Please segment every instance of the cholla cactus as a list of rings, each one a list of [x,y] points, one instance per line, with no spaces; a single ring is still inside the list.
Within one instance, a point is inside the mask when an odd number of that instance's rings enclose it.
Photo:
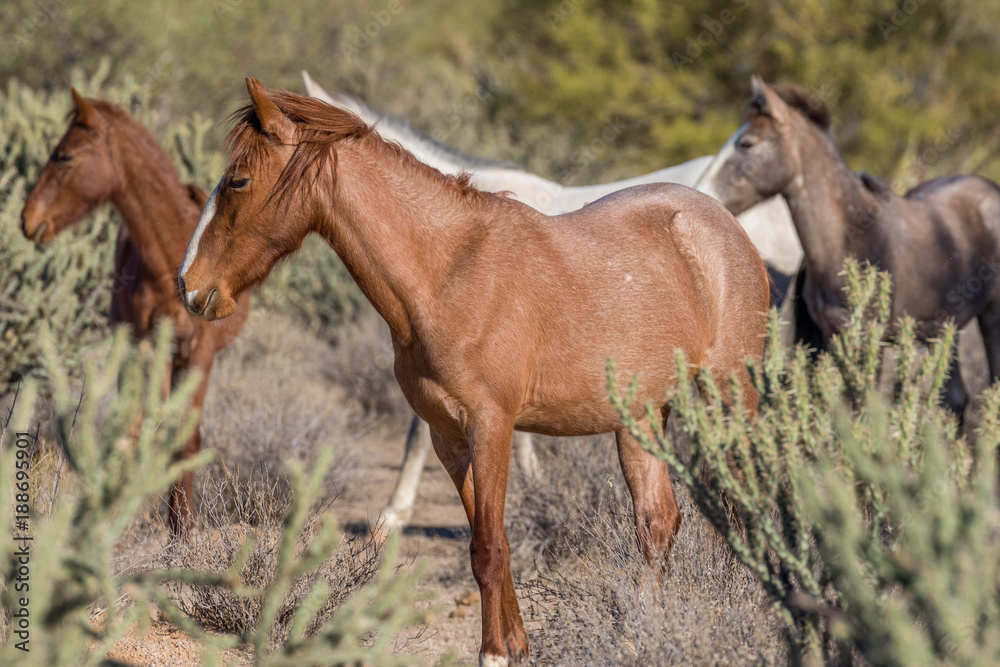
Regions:
[[[0,665],[101,665],[113,646],[130,627],[148,623],[150,603],[155,603],[165,615],[208,647],[206,658],[214,665],[219,649],[241,646],[253,647],[258,664],[400,664],[408,658],[388,655],[392,633],[419,620],[410,603],[415,574],[394,576],[392,554],[386,560],[375,586],[361,591],[307,638],[305,629],[331,592],[321,576],[294,612],[288,641],[272,652],[268,646],[275,615],[296,579],[331,557],[338,535],[333,521],[324,521],[308,547],[299,554],[295,544],[311,507],[316,503],[332,456],[327,452],[308,475],[293,467],[294,504],[284,521],[276,575],[266,591],[242,587],[239,574],[253,545],[247,541],[230,570],[222,573],[157,569],[118,574],[114,569],[113,549],[152,497],[157,498],[185,471],[210,459],[209,453],[178,463],[172,456],[185,443],[193,425],[188,403],[198,379],[193,373],[164,401],[161,391],[169,359],[171,332],[166,324],[158,329],[153,354],[132,347],[124,331],[118,332],[109,355],[100,365],[88,365],[84,395],[73,401],[69,379],[48,334],[41,335],[55,409],[55,432],[73,471],[43,515],[35,509],[28,479],[38,454],[15,434],[32,432],[30,420],[37,388],[28,386],[5,424],[0,441],[0,498],[5,499],[0,524]],[[242,635],[210,635],[176,609],[163,585],[179,583],[222,586],[242,595],[259,597],[263,609],[258,626]],[[107,610],[101,623],[92,622],[96,604]],[[27,562],[19,551],[23,543],[31,546]],[[362,642],[377,631],[381,633],[368,648]],[[30,540],[16,541],[14,536],[30,536]]]
[[[731,383],[732,410],[723,409],[719,389],[706,373],[697,378],[703,398],[692,397],[683,354],[677,357],[681,381],[669,401],[691,443],[690,460],[684,459],[662,435],[651,441],[641,433],[629,409],[630,397],[619,392],[613,364],[609,364],[609,391],[612,401],[647,450],[666,460],[743,563],[756,573],[784,618],[794,655],[805,657],[858,650],[873,663],[911,664],[917,652],[931,658],[996,660],[999,654],[979,651],[994,639],[956,648],[957,630],[998,603],[997,570],[1000,548],[992,503],[992,452],[996,447],[996,430],[987,432],[973,452],[957,434],[953,418],[938,403],[955,337],[954,326],[947,326],[922,359],[917,353],[913,322],[905,319],[894,328],[895,369],[891,402],[886,403],[878,392],[884,335],[889,326],[890,282],[888,276],[850,262],[846,266],[850,311],[844,330],[814,363],[802,347],[788,353],[779,343],[777,314],[772,312],[764,359],[749,366],[762,400],[756,420],[748,418],[736,383]],[[996,427],[1000,402],[994,395],[986,404],[986,428]],[[968,591],[968,577],[981,577],[975,596]],[[993,634],[1000,633],[1000,623],[990,616]],[[734,521],[729,508],[736,509],[742,522]],[[924,639],[909,641],[915,632]]]

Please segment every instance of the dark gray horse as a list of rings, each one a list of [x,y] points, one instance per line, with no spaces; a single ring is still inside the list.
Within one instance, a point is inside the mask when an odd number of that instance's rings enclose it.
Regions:
[[[960,327],[976,317],[983,335],[991,378],[1000,378],[1000,285],[996,282],[1000,227],[1000,186],[977,176],[950,176],[923,183],[900,198],[873,177],[853,173],[842,159],[830,133],[830,115],[825,106],[794,86],[773,88],[753,76],[751,99],[744,122],[697,184],[736,214],[778,193],[786,200],[805,254],[799,283],[805,310],[799,317],[800,335],[821,349],[845,321],[842,264],[849,255],[868,262],[892,274],[894,285],[892,319],[905,314],[915,318],[921,339],[933,338],[950,318]],[[943,398],[960,416],[968,399],[955,357]]]

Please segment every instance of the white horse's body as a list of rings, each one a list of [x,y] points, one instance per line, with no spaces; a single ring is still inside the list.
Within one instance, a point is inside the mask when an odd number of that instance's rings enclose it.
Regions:
[[[473,184],[480,189],[493,192],[508,191],[512,197],[549,215],[556,215],[575,210],[608,194],[630,186],[656,182],[672,182],[694,187],[715,157],[707,156],[626,180],[587,186],[564,186],[526,171],[516,166],[465,156],[415,131],[407,124],[384,116],[353,96],[327,93],[303,71],[303,78],[307,94],[335,106],[350,110],[375,127],[382,138],[397,142],[425,163],[446,174],[456,175],[464,171],[471,174]],[[737,217],[767,264],[775,271],[790,276],[796,274],[802,258],[802,250],[783,197],[770,198]]]
[[[512,197],[548,215],[556,215],[576,210],[606,195],[631,186],[659,182],[670,182],[695,187],[715,157],[706,156],[630,179],[594,185],[567,187],[529,172],[515,165],[467,156],[447,147],[416,131],[406,123],[384,116],[353,96],[329,93],[316,84],[304,70],[303,79],[307,95],[352,112],[374,127],[384,139],[398,143],[422,161],[445,174],[454,175],[467,172],[478,189],[493,192],[507,192]],[[797,272],[803,253],[785,201],[781,196],[769,199],[741,214],[738,218],[770,269],[790,277]],[[420,477],[431,443],[427,426],[415,416],[407,441],[402,469],[389,503],[380,515],[385,530],[401,528],[409,521]],[[540,473],[530,434],[514,432],[514,452],[518,463],[529,475],[537,477]]]

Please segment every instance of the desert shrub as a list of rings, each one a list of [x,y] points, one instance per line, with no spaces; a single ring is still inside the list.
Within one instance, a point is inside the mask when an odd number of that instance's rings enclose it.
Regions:
[[[217,494],[219,485],[234,480],[237,486],[247,485],[267,488],[279,498],[288,496],[291,489],[284,463],[290,460],[299,461],[310,470],[324,449],[333,447],[338,456],[324,483],[324,496],[334,496],[342,491],[356,467],[350,447],[340,447],[364,428],[365,420],[357,407],[344,400],[345,390],[328,378],[336,354],[329,344],[308,332],[297,320],[278,313],[254,311],[251,315],[240,337],[217,358],[203,411],[202,427],[203,445],[217,453],[215,460],[201,471],[197,479],[200,494],[207,503],[222,499],[228,494]],[[261,507],[262,513],[277,506]]]
[[[772,611],[769,598],[751,571],[739,562],[708,521],[699,515],[684,487],[677,484],[676,493],[684,521],[662,583],[656,583],[636,541],[630,513],[606,508],[585,517],[569,517],[589,543],[588,551],[580,553],[573,568],[546,569],[518,585],[532,642],[533,658],[536,664],[641,665],[696,664],[755,665],[787,663],[781,621]]]
[[[378,428],[402,432],[414,414],[394,377],[394,353],[388,327],[372,308],[368,308],[356,321],[339,329],[331,361],[325,370],[328,380],[343,387],[346,400],[355,406],[364,419],[364,426],[368,429]]]
[[[170,351],[171,328],[160,326],[151,352],[132,347],[123,331],[117,335],[108,357],[99,364],[87,364],[85,393],[76,401],[51,336],[43,335],[42,345],[56,414],[57,441],[72,471],[72,483],[63,484],[43,515],[24,495],[26,469],[39,461],[29,431],[37,389],[30,383],[3,423],[0,460],[0,495],[8,505],[0,515],[0,530],[8,537],[0,546],[0,663],[25,665],[102,664],[112,647],[129,628],[149,622],[150,604],[208,648],[207,659],[217,662],[218,650],[240,646],[250,647],[258,664],[401,663],[406,659],[389,655],[392,632],[417,620],[409,601],[414,575],[393,576],[391,552],[373,585],[362,589],[323,622],[317,619],[332,595],[327,577],[309,574],[327,562],[339,538],[336,527],[327,517],[309,519],[321,496],[331,454],[321,455],[307,476],[299,465],[291,465],[292,498],[279,528],[263,536],[277,544],[269,586],[260,589],[239,578],[255,550],[252,534],[242,543],[229,569],[214,572],[148,567],[117,573],[113,552],[145,507],[185,471],[206,462],[208,452],[185,462],[173,462],[174,453],[185,443],[193,425],[188,403],[198,378],[190,377],[165,401],[160,390]],[[173,604],[163,585],[215,586],[261,602],[257,626],[236,634],[210,634]],[[30,534],[30,590],[16,589],[17,578],[26,576],[17,550],[23,542],[8,536]],[[281,622],[288,627],[280,648],[270,642]],[[28,610],[27,630],[21,620],[24,607]],[[293,610],[285,603],[288,599],[300,601]],[[28,640],[28,653],[16,645]]]
[[[248,483],[229,475],[214,479],[207,494],[217,500],[203,505],[199,539],[173,545],[165,555],[164,564],[173,569],[204,571],[219,574],[229,572],[243,558],[240,580],[243,586],[263,590],[273,586],[281,554],[283,521],[294,505],[290,493],[275,493],[274,486],[256,479]],[[304,637],[314,637],[342,603],[375,579],[383,554],[382,544],[366,536],[349,536],[317,566],[293,578],[275,616],[266,647],[272,652],[289,641],[292,619],[321,579],[328,591],[304,629]],[[180,610],[210,631],[245,636],[252,634],[259,625],[264,606],[264,598],[244,595],[225,587],[173,583],[166,589]],[[310,549],[322,527],[322,519],[333,499],[328,498],[311,509],[293,547],[297,555]],[[249,554],[242,553],[246,542],[253,544]]]
[[[889,325],[890,277],[850,262],[846,268],[850,309],[844,330],[814,364],[802,348],[788,353],[778,345],[778,323],[773,315],[764,360],[749,365],[762,400],[756,421],[750,421],[734,382],[734,409],[722,409],[719,389],[706,374],[699,378],[704,397],[695,399],[689,390],[683,358],[678,358],[683,390],[672,392],[671,404],[691,442],[691,460],[678,456],[665,438],[644,439],[644,446],[669,462],[700,510],[722,534],[740,560],[755,573],[781,612],[793,656],[824,656],[826,660],[858,657],[875,664],[928,664],[942,660],[974,665],[996,662],[1000,628],[995,612],[1000,596],[997,566],[1000,547],[993,501],[996,482],[993,472],[1000,396],[994,391],[985,403],[984,430],[974,448],[957,436],[955,420],[938,403],[956,332],[948,326],[924,357],[918,356],[912,319],[897,323],[893,345],[896,360],[891,401],[878,394],[883,339]],[[619,390],[610,365],[608,386],[614,403],[638,436],[628,394]],[[727,501],[738,509],[743,525],[738,527],[727,510]]]
[[[592,525],[594,521],[602,521],[627,534],[632,531],[631,502],[618,462],[614,439],[598,436],[556,439],[543,436],[532,436],[541,471],[559,471],[554,475],[531,476],[518,465],[511,465],[508,497],[505,512],[505,522],[512,552],[512,561],[541,566],[576,565],[581,557],[592,556],[604,542]]]

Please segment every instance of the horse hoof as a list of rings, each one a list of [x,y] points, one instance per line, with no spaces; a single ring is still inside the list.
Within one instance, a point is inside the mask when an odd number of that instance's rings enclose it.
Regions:
[[[503,656],[497,656],[480,653],[479,656],[479,667],[507,667],[509,663],[507,657]]]

